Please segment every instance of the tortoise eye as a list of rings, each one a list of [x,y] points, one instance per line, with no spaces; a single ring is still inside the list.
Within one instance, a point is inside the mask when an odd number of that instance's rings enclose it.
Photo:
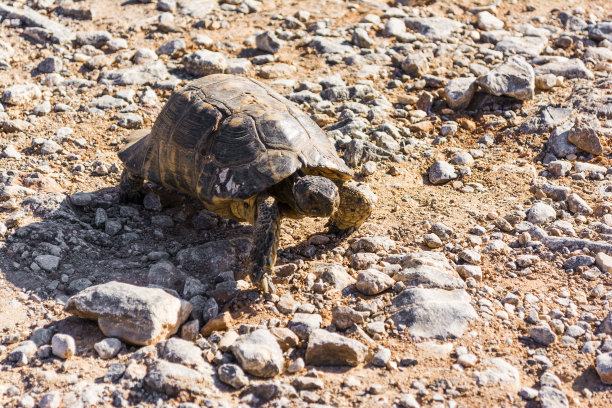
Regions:
[[[248,208],[248,204],[245,202],[244,201],[243,205],[245,209]]]

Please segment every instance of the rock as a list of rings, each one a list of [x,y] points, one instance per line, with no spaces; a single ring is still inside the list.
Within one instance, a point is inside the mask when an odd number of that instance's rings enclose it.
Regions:
[[[568,206],[570,210],[573,214],[584,214],[588,215],[593,213],[592,208],[587,204],[585,200],[580,197],[579,195],[574,193],[574,194],[569,195],[568,200]]]
[[[52,56],[42,60],[38,65],[36,69],[42,73],[48,73],[61,72],[63,65],[62,60],[58,57]]]
[[[293,314],[300,304],[289,294],[287,293],[282,295],[277,303],[277,307],[280,312],[286,314]]]
[[[378,367],[385,367],[391,358],[391,352],[388,348],[382,347],[373,355],[372,360],[372,364]]]
[[[388,237],[380,236],[374,236],[370,237],[366,237],[360,238],[351,244],[351,248],[358,253],[358,251],[375,253],[381,251],[388,252],[395,249],[396,245],[394,241]]]
[[[183,39],[176,39],[171,41],[164,44],[157,48],[156,53],[160,55],[166,55],[173,56],[186,49],[186,45]]]
[[[163,62],[158,60],[128,68],[101,72],[98,81],[105,85],[117,85],[121,86],[138,85],[154,85],[158,82],[168,78],[169,74]]]
[[[111,33],[107,31],[93,31],[89,32],[82,32],[77,34],[76,39],[77,43],[81,45],[91,45],[95,47],[99,48],[105,45],[108,41],[112,39]]]
[[[321,315],[317,314],[305,313],[296,313],[288,324],[288,328],[294,332],[300,339],[308,339],[309,335],[315,330],[320,328],[322,323],[322,319]]]
[[[275,338],[268,330],[262,329],[258,329],[247,335],[241,336],[231,347],[232,352],[244,370],[254,376],[267,378],[276,376],[282,372],[284,361],[282,351]]]
[[[464,261],[471,264],[478,265],[480,264],[482,259],[480,254],[478,252],[471,250],[467,249],[460,252],[459,252],[458,256]]]
[[[348,286],[355,283],[355,279],[351,276],[343,266],[330,263],[316,262],[311,265],[312,268],[311,272],[316,275],[318,279],[339,290],[343,290]]]
[[[407,56],[404,60],[401,65],[402,70],[406,73],[415,77],[421,77],[429,72],[429,66],[426,55],[422,53],[415,53]]]
[[[522,37],[517,37],[509,36],[501,39],[496,45],[494,49],[505,53],[509,55],[520,54],[531,56],[536,56],[540,55],[546,46],[548,41],[545,38],[528,36]],[[509,57],[513,59],[517,57]]]
[[[499,19],[489,12],[487,11],[482,11],[477,14],[477,23],[479,28],[486,31],[493,30],[499,30],[503,29],[504,25],[505,25],[503,21]]]
[[[120,340],[116,338],[107,338],[95,344],[94,343],[94,348],[98,354],[102,359],[109,359],[115,357],[119,352],[121,350],[122,344]]]
[[[547,204],[540,202],[536,202],[530,209],[527,214],[528,221],[532,223],[537,225],[550,223],[556,219],[556,212],[554,208]]]
[[[311,333],[306,351],[305,360],[307,364],[326,366],[333,365],[345,366],[343,365],[355,366],[364,361],[368,349],[365,345],[355,340],[333,333],[318,328]]]
[[[270,331],[275,338],[276,338],[279,345],[284,352],[292,348],[294,348],[299,344],[300,340],[294,332],[287,328],[270,328]]]
[[[539,394],[540,403],[542,408],[569,408],[569,402],[567,398],[564,393],[560,390],[548,386],[544,386],[540,388]]]
[[[573,121],[569,121],[558,126],[552,131],[549,139],[548,144],[553,153],[558,157],[565,157],[572,154],[576,154],[578,151],[577,147],[569,142],[569,133],[573,125]]]
[[[170,396],[177,396],[182,390],[201,392],[202,388],[206,387],[201,384],[209,381],[203,373],[182,365],[156,359],[149,366],[145,377],[144,382],[148,387],[156,391],[164,393]]]
[[[14,85],[8,87],[3,90],[1,98],[2,103],[5,103],[11,105],[25,105],[33,100],[40,99],[42,95],[42,91],[38,85],[29,83],[24,84]]]
[[[10,352],[8,356],[8,360],[11,361],[16,362],[18,366],[25,365],[27,364],[29,359],[35,356],[37,351],[37,344],[33,341],[29,340],[22,342],[14,349]]]
[[[231,386],[235,389],[240,389],[244,387],[250,383],[247,377],[239,366],[235,364],[224,364],[218,367],[217,373],[219,378],[222,382]]]
[[[546,91],[551,89],[558,85],[557,75],[551,74],[540,74],[535,70],[536,75],[535,80],[535,85],[536,89]]]
[[[604,273],[612,273],[612,256],[608,255],[607,254],[603,252],[598,252],[595,258],[595,262]],[[610,330],[611,333],[612,331],[612,330]],[[612,325],[611,328],[612,329]]]
[[[420,405],[416,399],[412,394],[402,394],[397,401],[397,402],[401,408],[420,408]]]
[[[604,384],[612,384],[612,353],[604,353],[597,356],[596,363],[596,369],[599,376],[601,380]]]
[[[359,273],[355,286],[361,293],[372,296],[380,293],[391,287],[396,282],[385,273],[373,269],[369,269]]]
[[[569,258],[565,260],[564,267],[567,269],[575,269],[582,266],[590,266],[595,263],[595,259],[592,257],[584,255],[578,255]]]
[[[603,145],[597,130],[585,119],[575,120],[574,125],[569,132],[568,137],[568,141],[572,143],[582,150],[597,156],[604,153]]]
[[[444,184],[451,180],[456,179],[458,176],[453,166],[447,162],[438,160],[437,159],[430,167],[428,171],[428,177],[430,182],[435,185],[439,185]]]
[[[394,280],[404,282],[409,287],[413,287],[420,286],[428,288],[438,288],[450,290],[455,289],[466,289],[466,284],[462,280],[434,267],[426,265],[419,265],[419,266],[403,269],[393,275]],[[482,272],[480,271],[480,281],[482,277]],[[476,274],[475,270],[473,273]]]
[[[59,267],[60,257],[53,255],[39,255],[34,259],[36,264],[44,270],[50,272],[54,271]]]
[[[557,177],[564,177],[568,175],[572,168],[571,162],[560,160],[556,160],[548,163],[548,171]]]
[[[488,73],[478,79],[477,84],[486,92],[496,96],[509,96],[521,100],[525,100],[533,98],[535,89],[535,74],[533,69],[529,63],[523,58],[518,56],[512,56],[505,62],[495,67]]]
[[[68,359],[75,355],[76,351],[76,344],[74,339],[71,335],[57,333],[53,337],[51,343],[52,348],[52,352],[54,355],[63,359]]]
[[[202,328],[200,332],[202,336],[207,337],[211,334],[216,331],[221,331],[226,330],[231,326],[233,322],[233,318],[229,312],[225,312],[211,319],[210,318]]]
[[[396,36],[400,36],[406,33],[406,26],[403,20],[398,18],[392,17],[387,20],[383,33],[385,37]]]
[[[332,322],[336,328],[340,330],[344,330],[356,324],[360,325],[364,323],[366,318],[369,313],[367,312],[359,312],[348,306],[339,305],[332,308]]]
[[[218,8],[218,2],[214,0],[178,0],[179,10],[179,14],[186,15],[192,17],[196,19],[203,19],[211,14],[214,10]]]
[[[444,17],[428,17],[426,18],[406,18],[405,21],[406,26],[411,29],[417,31],[428,39],[434,41],[443,41],[450,37],[452,33],[459,30],[464,26],[461,23]]]
[[[124,128],[129,129],[138,129],[142,128],[144,122],[142,117],[140,115],[133,113],[125,113],[118,116],[118,125]]]
[[[557,336],[551,329],[548,325],[544,324],[543,325],[531,327],[529,330],[529,336],[536,342],[542,345],[547,346],[557,340]]]
[[[178,363],[187,366],[197,368],[207,366],[202,356],[202,352],[200,348],[192,342],[181,339],[179,338],[173,337],[163,342],[160,342],[157,347],[159,356],[164,359],[173,363]]]
[[[314,47],[318,53],[323,54],[349,54],[353,53],[352,47],[346,45],[340,44],[328,38],[319,36],[315,36],[310,43],[310,46]]]
[[[48,328],[39,328],[35,330],[34,331],[30,339],[31,340],[35,343],[37,347],[39,347],[46,344],[49,344],[53,335],[53,330],[52,330]]]
[[[267,64],[262,67],[260,71],[260,75],[264,78],[269,79],[281,78],[291,76],[297,71],[296,67],[292,65],[283,63],[276,63],[274,64]]]
[[[453,109],[462,109],[468,106],[476,90],[476,78],[472,77],[465,78],[464,77],[451,79],[447,84],[445,90],[446,101],[449,107]]]
[[[474,371],[473,376],[477,381],[479,386],[498,385],[511,391],[516,392],[520,389],[520,376],[518,370],[512,365],[501,358],[492,358],[483,361],[483,366],[488,368],[484,371]]]
[[[535,75],[541,75],[552,74],[557,76],[561,76],[570,79],[578,78],[593,79],[594,75],[584,64],[580,59],[571,59],[560,57],[558,57],[547,63],[535,67]]]
[[[476,317],[476,313],[470,304],[470,296],[463,290],[454,290],[450,291],[439,289],[407,288],[393,300],[391,309],[392,313],[391,318],[399,330],[407,328],[410,336],[424,338],[439,338],[460,337],[467,327],[468,323]]]
[[[38,408],[60,408],[62,401],[62,393],[55,391],[49,392],[44,394],[41,398],[38,404]]]
[[[160,289],[139,287],[113,281],[108,283],[90,287],[69,299],[65,308],[67,312],[83,318],[97,320],[101,330],[106,336],[119,338],[126,342],[139,345],[145,345],[154,344],[176,333],[181,325],[187,318],[191,310],[189,302],[181,300]]]
[[[10,15],[10,19],[19,19],[26,27],[40,27],[40,33],[43,37],[43,39],[58,43],[68,43],[75,39],[74,33],[65,26],[48,18],[26,6],[20,7],[18,8],[9,6],[3,3],[0,3],[0,16],[5,17]]]
[[[273,31],[266,31],[255,36],[256,47],[260,50],[273,54],[279,51],[284,42],[277,37]]]
[[[438,248],[444,245],[440,238],[435,234],[431,233],[430,234],[426,234],[423,236],[423,240],[426,245],[430,248]]]

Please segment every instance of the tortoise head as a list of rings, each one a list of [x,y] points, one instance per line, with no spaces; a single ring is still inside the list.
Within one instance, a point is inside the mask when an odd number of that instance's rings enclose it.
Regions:
[[[317,217],[330,217],[337,209],[340,203],[340,198],[338,188],[330,179],[319,176],[305,176],[297,178],[293,185],[293,194],[296,205],[299,211],[306,216]]]

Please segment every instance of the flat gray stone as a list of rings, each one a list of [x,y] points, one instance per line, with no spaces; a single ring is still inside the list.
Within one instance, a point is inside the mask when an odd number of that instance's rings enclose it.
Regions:
[[[455,290],[449,291],[441,289],[415,288],[408,288],[395,298],[392,303],[392,313],[391,318],[399,330],[406,328],[411,336],[419,338],[438,338],[445,339],[451,337],[460,337],[467,327],[469,322],[477,317],[476,313],[470,303],[470,298],[465,290]]]
[[[380,293],[390,288],[395,282],[389,275],[374,269],[368,269],[359,273],[355,286],[361,293],[372,296]]]
[[[2,3],[0,3],[0,16],[21,20],[24,25],[30,27],[39,27],[44,31],[45,38],[53,42],[62,43],[67,43],[75,39],[75,35],[69,28],[46,17],[27,6],[23,6],[20,8],[12,7]]]
[[[557,389],[549,386],[544,386],[540,388],[539,394],[540,403],[542,408],[569,408],[569,402],[563,391]]]
[[[467,287],[464,281],[445,272],[437,268],[426,265],[420,265],[418,266],[404,269],[394,274],[393,278],[397,281],[404,282],[409,287],[422,286],[426,288],[437,288],[449,290],[458,289],[466,289]]]
[[[42,91],[38,85],[30,83],[23,84],[13,85],[6,88],[2,91],[1,102],[10,105],[23,105],[32,101],[33,100],[40,99],[42,95]]]
[[[511,55],[516,54],[524,54],[530,56],[537,56],[541,54],[548,42],[547,38],[529,36],[521,37],[511,37],[503,37],[495,46],[495,50],[503,52]]]
[[[481,77],[477,81],[478,85],[487,93],[497,96],[509,96],[521,100],[525,100],[533,98],[535,90],[535,74],[533,69],[529,63],[523,58],[518,56],[512,56],[506,61],[495,67],[488,73]]]
[[[580,78],[589,79],[593,79],[594,75],[585,65],[580,59],[571,59],[559,57],[554,60],[544,64],[536,66],[534,70],[536,75],[540,75],[553,74],[557,76],[562,76],[568,79]]]
[[[448,38],[455,32],[463,28],[463,24],[454,20],[442,17],[428,17],[426,18],[406,18],[405,23],[407,27],[420,33],[430,40],[441,41]]]
[[[154,85],[158,82],[168,79],[170,75],[162,61],[158,60],[128,68],[101,72],[98,81],[105,85],[117,85],[121,86],[134,85]]]
[[[306,351],[305,359],[306,363],[319,366],[355,366],[364,361],[368,348],[357,340],[352,339],[333,333],[321,329],[317,329],[311,333]]]
[[[174,337],[162,342],[157,345],[159,357],[171,362],[176,363],[195,368],[205,366],[206,364],[202,356],[202,351],[195,343]]]
[[[347,54],[354,53],[353,48],[350,46],[338,43],[328,38],[324,37],[315,36],[309,44],[314,47],[318,53],[323,54]]]
[[[480,371],[474,371],[473,376],[477,381],[479,386],[485,386],[496,385],[507,389],[516,392],[520,389],[520,375],[518,370],[512,365],[501,358],[492,358],[484,361],[482,365],[487,369]]]
[[[116,337],[131,344],[142,345],[154,344],[176,333],[191,311],[191,305],[186,301],[178,299],[161,289],[140,287],[112,281],[107,283],[90,287],[70,298],[65,307],[66,312],[87,319],[97,320],[101,330],[107,337]]]
[[[309,335],[315,330],[320,328],[322,323],[322,319],[321,315],[317,314],[305,313],[295,313],[293,317],[289,322],[287,327],[291,330],[301,339],[308,339]]]
[[[144,383],[150,388],[156,391],[164,393],[170,396],[176,396],[182,391],[196,392],[200,393],[210,385],[210,375],[184,366],[180,364],[173,363],[163,360],[155,359],[148,367],[147,373],[144,379]]]

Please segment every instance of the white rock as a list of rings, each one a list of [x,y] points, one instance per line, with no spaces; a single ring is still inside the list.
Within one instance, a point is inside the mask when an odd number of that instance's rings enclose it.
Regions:
[[[74,338],[70,335],[58,333],[53,336],[51,343],[52,348],[52,352],[54,355],[63,359],[68,359],[72,357],[76,352],[76,344]]]

